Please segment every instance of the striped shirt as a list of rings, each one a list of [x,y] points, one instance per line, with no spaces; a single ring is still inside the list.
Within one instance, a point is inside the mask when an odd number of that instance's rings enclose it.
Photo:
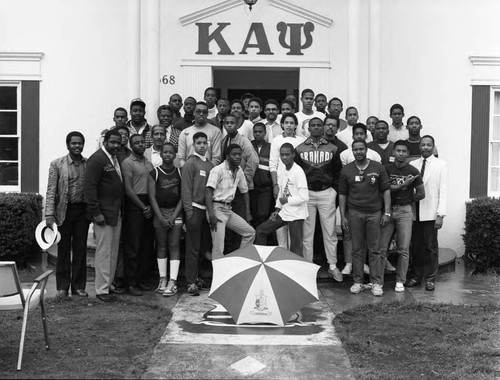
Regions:
[[[213,196],[213,201],[226,202],[231,202],[234,198],[237,187],[242,194],[248,192],[248,188],[246,180],[242,170],[239,166],[235,173],[232,172],[227,161],[225,161],[218,165],[211,170],[209,176],[206,186],[214,189]]]

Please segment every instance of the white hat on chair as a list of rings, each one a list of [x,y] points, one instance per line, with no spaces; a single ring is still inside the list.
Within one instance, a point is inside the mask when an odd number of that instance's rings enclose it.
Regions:
[[[60,240],[61,237],[56,224],[54,223],[47,227],[46,221],[42,220],[36,227],[35,236],[37,242],[41,249],[44,251],[48,250],[53,244],[57,244]]]

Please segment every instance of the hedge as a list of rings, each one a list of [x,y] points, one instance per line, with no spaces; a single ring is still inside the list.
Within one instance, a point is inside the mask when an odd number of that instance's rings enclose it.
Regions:
[[[462,235],[465,246],[465,256],[476,265],[476,272],[482,273],[492,269],[500,269],[500,199],[489,197],[478,198],[466,203],[465,234]]]
[[[42,218],[42,195],[34,193],[0,193],[0,260],[10,260],[15,261],[20,266],[24,266],[29,255],[39,250],[38,246],[35,239],[35,233],[36,227]]]

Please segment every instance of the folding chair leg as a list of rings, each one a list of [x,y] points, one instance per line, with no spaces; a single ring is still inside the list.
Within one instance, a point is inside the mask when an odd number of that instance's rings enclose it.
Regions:
[[[40,303],[41,313],[42,317],[42,321],[44,333],[45,341],[45,349],[48,350],[50,349],[49,338],[47,325],[46,320],[45,310],[45,306],[43,297],[42,296]]]
[[[22,359],[23,355],[24,343],[27,325],[28,316],[29,310],[29,306],[28,304],[25,308],[23,318],[23,322],[22,327],[20,344],[18,362],[17,366],[17,370],[20,371],[21,369]]]

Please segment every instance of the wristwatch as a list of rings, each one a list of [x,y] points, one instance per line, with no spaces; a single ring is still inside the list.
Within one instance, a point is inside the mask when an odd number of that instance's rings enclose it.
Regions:
[[[384,213],[384,215],[390,218],[391,216],[391,214],[389,213]]]

